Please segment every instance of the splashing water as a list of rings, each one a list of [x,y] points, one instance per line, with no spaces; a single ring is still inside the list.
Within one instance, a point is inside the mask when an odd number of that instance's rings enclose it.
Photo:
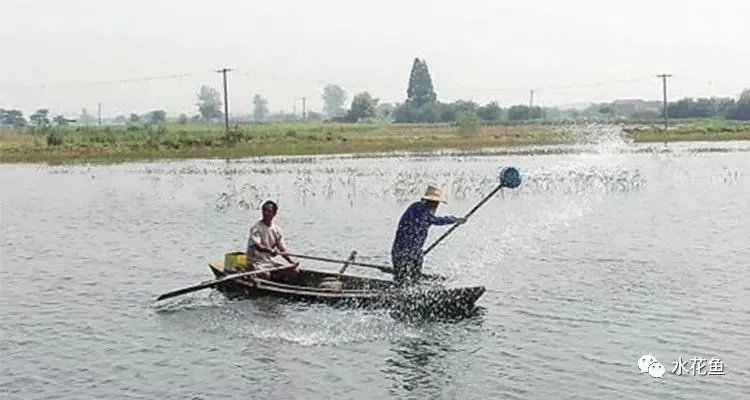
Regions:
[[[167,316],[174,313],[173,323],[182,324],[183,329],[190,331],[199,329],[223,336],[251,342],[258,340],[266,342],[281,341],[306,347],[315,346],[330,346],[418,336],[422,328],[400,322],[389,317],[386,310],[335,309],[326,305],[294,303],[278,299],[257,299],[252,302],[228,300],[217,293],[173,300],[168,303],[155,307],[156,311]]]
[[[598,211],[607,197],[614,194],[640,190],[646,186],[645,178],[638,169],[627,169],[630,144],[622,139],[619,128],[596,125],[580,127],[575,131],[584,143],[577,146],[594,143],[593,151],[574,154],[562,161],[554,164],[544,164],[545,158],[534,159],[535,166],[523,165],[524,181],[519,188],[501,193],[504,198],[502,205],[479,211],[483,215],[471,222],[476,239],[472,247],[461,251],[462,256],[446,255],[451,275],[467,282],[482,282],[491,285],[495,279],[512,279],[513,273],[512,268],[502,269],[503,273],[499,273],[498,268],[504,268],[504,260],[519,257],[528,259],[543,250],[548,240],[562,230],[569,229],[587,216]],[[466,253],[471,255],[471,268],[467,268]],[[471,181],[471,187],[488,187],[484,183],[477,185]]]

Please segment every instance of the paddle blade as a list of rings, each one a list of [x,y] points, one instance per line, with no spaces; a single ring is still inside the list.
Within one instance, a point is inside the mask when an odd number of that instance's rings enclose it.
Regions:
[[[510,189],[520,186],[522,179],[520,173],[516,168],[512,167],[504,167],[500,172],[500,182],[503,187],[512,188]]]
[[[156,301],[158,301],[192,292],[210,287],[211,286],[199,286],[197,287],[190,287],[163,294],[156,298]]]
[[[237,273],[225,276],[214,280],[203,282],[199,284],[185,288],[166,293],[161,295],[156,299],[157,301],[201,290],[214,287],[221,283],[231,280],[243,277],[257,274],[262,271],[248,271],[250,272]],[[275,269],[269,269],[270,272]]]
[[[231,274],[211,281],[204,282],[190,287],[177,290],[167,293],[161,295],[156,299],[157,301],[204,289],[213,287],[224,282],[240,278],[259,274],[265,272],[272,272],[295,268],[298,264],[292,264],[279,267],[238,273]],[[275,263],[277,265],[281,264]]]

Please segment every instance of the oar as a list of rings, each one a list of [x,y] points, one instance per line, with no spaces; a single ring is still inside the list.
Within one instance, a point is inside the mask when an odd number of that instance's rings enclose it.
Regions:
[[[309,260],[328,262],[336,264],[357,265],[361,267],[374,268],[379,270],[388,274],[393,274],[393,267],[391,267],[384,265],[369,264],[365,263],[350,261],[354,258],[350,255],[348,260],[339,260],[334,258],[330,258],[311,256],[307,256],[302,254],[282,253],[278,253],[281,255],[285,254],[290,257],[305,258]],[[438,275],[422,274],[425,278],[437,280],[446,280],[446,277]]]
[[[353,265],[378,269],[383,272],[393,274],[394,270],[392,267],[388,266],[365,263],[357,262],[352,261],[357,252],[354,251],[348,260],[333,259],[321,257],[288,253],[277,253],[280,255],[287,255],[287,256],[299,258],[339,264],[344,263],[345,266],[340,273],[343,273],[347,265]],[[422,276],[428,279],[444,281],[448,279],[440,275],[426,274],[423,273]]]
[[[205,282],[189,287],[177,290],[160,295],[156,300],[157,301],[193,292],[212,287],[224,282],[240,278],[254,275],[266,272],[273,272],[292,268],[296,267],[296,264],[290,264],[290,265],[274,268],[250,271],[248,272],[234,274],[210,281]]]
[[[313,260],[332,263],[341,264],[355,265],[359,266],[379,269],[383,272],[388,273],[393,273],[393,268],[389,266],[380,265],[372,264],[367,263],[355,262],[348,260],[335,259],[313,256],[296,254],[288,253],[277,253],[280,255],[284,255],[296,258],[308,259]]]
[[[497,193],[501,188],[506,187],[512,189],[518,187],[521,183],[521,176],[518,170],[512,166],[501,169],[499,178],[501,183],[464,216],[466,220],[472,215],[485,203]],[[459,226],[458,224],[454,225],[424,251],[423,255],[427,255],[433,248],[451,233]]]
[[[355,250],[353,251],[352,251],[348,259],[344,264],[339,272],[339,274],[343,274],[347,268],[350,264],[352,262],[355,260],[357,253],[357,251]]]

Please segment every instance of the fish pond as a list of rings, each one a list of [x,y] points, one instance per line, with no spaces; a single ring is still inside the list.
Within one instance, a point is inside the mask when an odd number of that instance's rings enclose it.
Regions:
[[[750,392],[750,145],[745,142],[634,145],[612,141],[569,153],[557,151],[375,155],[370,157],[293,157],[65,166],[18,164],[0,166],[2,265],[0,272],[0,393],[6,399],[307,399],[664,399],[746,398]],[[524,174],[521,187],[501,191],[427,255],[425,272],[444,274],[450,287],[483,285],[487,287],[476,316],[453,322],[405,323],[379,311],[346,310],[267,299],[234,301],[210,289],[154,303],[159,294],[213,278],[207,264],[245,246],[250,225],[260,218],[259,204],[268,197],[279,201],[278,219],[292,252],[345,260],[353,249],[362,262],[389,263],[389,249],[400,213],[431,184],[443,185],[448,199],[437,213],[463,215],[498,184],[498,173],[503,166],[514,166]],[[376,270],[351,265],[346,273],[389,278]],[[340,265],[301,260],[304,268],[335,271]],[[434,227],[427,242],[433,242],[448,227]],[[644,354],[654,357],[646,365],[638,362]]]

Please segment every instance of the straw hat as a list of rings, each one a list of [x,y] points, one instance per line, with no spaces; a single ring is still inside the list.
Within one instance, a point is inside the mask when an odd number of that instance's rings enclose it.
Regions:
[[[443,192],[442,188],[432,185],[428,185],[424,195],[423,194],[422,200],[434,201],[443,203],[447,203],[443,198]]]

